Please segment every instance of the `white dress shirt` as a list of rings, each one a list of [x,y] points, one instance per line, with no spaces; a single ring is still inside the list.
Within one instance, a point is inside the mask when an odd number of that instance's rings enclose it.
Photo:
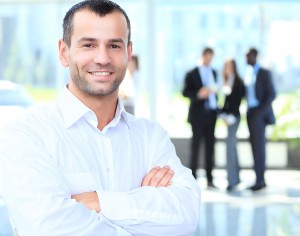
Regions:
[[[259,70],[260,66],[257,64],[253,65],[255,66],[248,65],[246,69],[246,72],[244,82],[246,86],[246,97],[247,99],[248,109],[254,108],[259,106],[260,104],[260,103],[256,96],[256,92],[255,88],[256,84],[257,74]]]
[[[1,131],[0,140],[0,174],[3,180],[3,196],[6,202],[15,232],[20,236],[54,236],[58,235],[69,236],[85,235],[98,236],[104,236],[117,235],[121,236],[136,235],[192,235],[196,228],[199,215],[200,195],[198,186],[190,171],[181,164],[174,147],[166,133],[157,123],[134,117],[124,111],[123,106],[119,100],[114,119],[101,131],[97,127],[97,119],[95,114],[75,97],[69,90],[65,89],[59,99],[55,102],[35,109]],[[175,173],[172,186],[168,187],[140,187],[143,178],[153,167],[169,165]],[[91,211],[82,204],[71,199],[71,195],[91,191],[97,191],[100,203],[101,212]]]
[[[199,71],[201,78],[203,86],[206,87],[210,88],[212,91],[216,91],[217,89],[217,84],[215,81],[212,68],[209,66],[202,65],[199,67]],[[215,92],[214,92],[210,94],[208,98],[208,103],[209,109],[214,110],[218,109],[217,108],[217,101]]]

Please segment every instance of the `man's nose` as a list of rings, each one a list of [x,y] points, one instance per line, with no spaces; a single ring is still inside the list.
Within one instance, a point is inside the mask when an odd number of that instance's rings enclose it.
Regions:
[[[104,46],[102,46],[97,49],[99,50],[96,50],[96,55],[95,53],[94,61],[95,63],[105,65],[110,63],[111,61],[110,55],[109,53],[109,49]]]

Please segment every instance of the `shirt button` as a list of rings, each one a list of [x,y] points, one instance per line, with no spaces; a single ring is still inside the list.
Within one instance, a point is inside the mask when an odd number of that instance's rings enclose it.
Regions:
[[[110,168],[106,168],[107,173],[110,173]]]

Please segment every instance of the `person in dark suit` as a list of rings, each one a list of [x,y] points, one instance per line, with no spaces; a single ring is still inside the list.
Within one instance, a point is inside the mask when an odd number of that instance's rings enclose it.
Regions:
[[[250,48],[246,55],[247,62],[248,66],[244,82],[246,86],[246,96],[248,105],[247,120],[250,136],[250,140],[254,161],[254,169],[256,176],[256,183],[248,189],[255,191],[265,188],[266,186],[264,174],[266,169],[266,144],[265,129],[267,125],[276,123],[272,107],[272,102],[275,98],[276,94],[272,80],[272,76],[270,71],[260,66],[257,62],[258,51],[254,48]]]
[[[226,165],[228,184],[227,191],[233,191],[240,182],[239,172],[240,168],[238,158],[237,147],[236,149],[237,141],[236,134],[239,126],[240,120],[240,113],[239,109],[242,99],[245,95],[245,89],[244,84],[237,71],[237,66],[235,60],[229,59],[224,63],[223,76],[223,83],[222,90],[225,95],[225,101],[220,116],[224,121],[227,126],[226,149],[226,158],[227,162]]]
[[[190,104],[189,108],[188,121],[191,125],[193,134],[191,142],[190,167],[193,175],[196,179],[196,172],[198,165],[198,158],[200,146],[200,140],[203,139],[205,148],[205,164],[207,183],[209,187],[214,187],[213,180],[212,171],[214,164],[214,148],[215,138],[214,133],[218,107],[217,108],[216,83],[216,71],[212,69],[210,65],[214,54],[213,49],[209,48],[205,48],[202,53],[202,64],[188,72],[185,77],[183,93],[184,96],[190,98]]]

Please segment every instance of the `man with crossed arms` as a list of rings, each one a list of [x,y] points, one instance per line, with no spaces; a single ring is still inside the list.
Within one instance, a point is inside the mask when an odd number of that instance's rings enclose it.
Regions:
[[[63,39],[59,40],[59,57],[63,66],[69,68],[70,80],[57,101],[34,109],[1,131],[0,144],[0,172],[3,183],[3,196],[8,208],[12,225],[16,235],[22,236],[89,235],[192,235],[198,223],[199,211],[199,188],[189,169],[182,165],[167,134],[157,123],[137,118],[126,112],[118,97],[118,88],[123,79],[132,54],[130,22],[124,10],[115,3],[105,0],[87,0],[73,6],[66,14],[63,25]]]

